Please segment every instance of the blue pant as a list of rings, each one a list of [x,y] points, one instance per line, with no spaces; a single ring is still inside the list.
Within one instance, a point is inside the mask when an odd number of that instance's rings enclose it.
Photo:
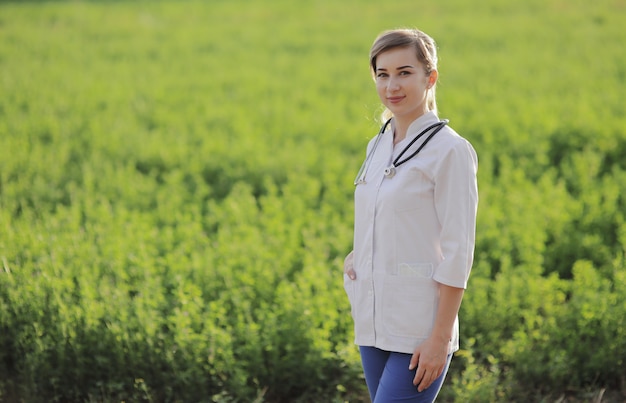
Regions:
[[[429,403],[434,401],[440,390],[449,367],[452,355],[448,356],[447,363],[441,376],[434,381],[425,391],[418,392],[417,387],[413,385],[416,369],[408,370],[411,354],[399,353],[384,351],[377,348],[360,346],[361,360],[372,403],[390,403],[394,402],[413,403]]]

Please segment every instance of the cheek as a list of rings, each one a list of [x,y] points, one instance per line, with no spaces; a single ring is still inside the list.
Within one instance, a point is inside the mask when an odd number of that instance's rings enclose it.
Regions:
[[[381,100],[385,98],[386,89],[385,86],[377,84],[376,87],[377,93]]]
[[[412,86],[411,87],[411,93],[420,98],[425,95],[427,91],[427,87],[428,83],[427,80],[421,80],[417,82],[414,82]]]

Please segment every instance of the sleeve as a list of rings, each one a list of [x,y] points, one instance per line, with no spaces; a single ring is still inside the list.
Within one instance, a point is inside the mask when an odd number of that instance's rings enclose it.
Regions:
[[[477,176],[478,160],[475,150],[465,139],[460,139],[443,157],[435,175],[435,188],[434,192],[436,213],[441,226],[440,239],[440,245],[443,259],[436,269],[433,278],[437,282],[447,285],[460,288],[466,288],[473,262],[474,253],[478,196]]]

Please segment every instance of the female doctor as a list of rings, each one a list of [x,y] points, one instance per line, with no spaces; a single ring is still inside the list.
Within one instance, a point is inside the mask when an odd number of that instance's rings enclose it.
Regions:
[[[432,38],[419,30],[402,29],[383,32],[374,42],[370,52],[370,65],[380,100],[386,108],[387,120],[380,132],[368,145],[365,161],[356,179],[354,249],[344,260],[344,286],[350,301],[355,333],[355,342],[359,347],[366,381],[372,401],[376,403],[405,402],[433,402],[439,392],[453,353],[459,349],[458,313],[473,261],[477,204],[477,156],[471,144],[438,118],[435,97],[435,87],[438,79],[436,46]]]

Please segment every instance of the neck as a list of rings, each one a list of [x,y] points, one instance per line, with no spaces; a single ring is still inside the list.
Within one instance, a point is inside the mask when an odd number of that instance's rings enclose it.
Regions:
[[[398,122],[396,122],[394,129],[394,144],[396,144],[400,142],[406,138],[406,134],[408,129],[409,124],[402,124]]]
[[[424,115],[424,113],[417,116],[394,116],[394,144],[396,144],[403,140],[406,136],[409,127],[415,120]]]

